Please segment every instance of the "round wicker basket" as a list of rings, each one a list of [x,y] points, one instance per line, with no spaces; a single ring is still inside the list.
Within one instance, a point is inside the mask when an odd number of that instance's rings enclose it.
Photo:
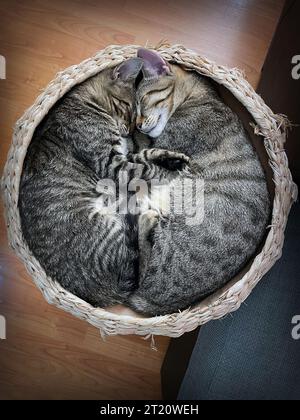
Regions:
[[[4,172],[2,183],[4,193],[5,211],[10,244],[24,263],[47,301],[65,310],[99,328],[102,335],[131,334],[146,335],[162,335],[177,337],[211,320],[218,319],[233,311],[237,310],[249,295],[255,286],[281,255],[284,239],[284,233],[290,208],[297,195],[297,188],[292,179],[284,149],[286,134],[284,118],[273,113],[244,78],[241,72],[218,65],[179,45],[170,46],[161,44],[157,49],[164,58],[182,65],[188,69],[196,71],[210,78],[227,89],[252,116],[254,132],[263,139],[273,176],[274,197],[272,221],[268,235],[261,251],[243,273],[224,288],[200,304],[187,310],[165,316],[144,318],[108,312],[107,310],[93,307],[65,290],[56,282],[47,276],[24,242],[22,235],[18,205],[19,184],[24,159],[35,129],[53,105],[72,87],[108,67],[113,66],[136,54],[138,46],[110,46],[88,59],[59,73],[17,123],[14,131],[13,140]]]

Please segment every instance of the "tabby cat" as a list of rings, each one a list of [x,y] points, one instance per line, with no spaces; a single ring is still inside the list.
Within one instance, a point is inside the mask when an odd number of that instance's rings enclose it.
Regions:
[[[24,237],[29,247],[48,275],[58,282],[66,289],[95,306],[103,307],[123,302],[136,286],[138,274],[138,260],[137,229],[134,217],[115,214],[104,215],[97,211],[97,201],[100,193],[97,187],[99,180],[112,176],[112,169],[118,167],[118,160],[123,161],[131,146],[129,134],[131,129],[135,98],[135,80],[141,69],[142,61],[137,58],[133,58],[112,69],[107,69],[72,89],[50,111],[36,131],[26,157],[21,183],[19,204]]]
[[[132,214],[106,213],[100,205],[107,199],[106,192],[102,189],[100,181],[111,179],[116,181],[119,174],[126,170],[132,178],[138,177],[151,178],[153,173],[159,173],[165,169],[156,167],[162,156],[171,162],[186,159],[181,154],[153,149],[140,154],[132,154],[133,146],[130,134],[134,124],[136,79],[144,62],[138,58],[133,58],[112,69],[107,69],[72,89],[54,106],[36,130],[25,160],[20,187],[20,197],[19,204],[23,235],[31,251],[51,278],[57,281],[67,290],[95,306],[104,307],[125,302],[130,294],[137,286],[139,267],[138,231],[136,216]]]
[[[155,52],[145,49],[140,49],[137,56],[143,60],[143,78],[138,87],[137,94],[137,128],[148,137],[155,148],[170,150],[186,155],[189,159],[190,176],[194,179],[204,179],[204,218],[202,223],[191,225],[187,224],[185,216],[171,213],[166,217],[161,217],[161,213],[151,209],[139,217],[139,230],[140,242],[145,244],[141,250],[146,252],[138,288],[129,298],[129,306],[136,311],[148,315],[162,315],[184,309],[201,300],[223,286],[241,270],[258,248],[266,231],[270,210],[270,202],[265,175],[257,155],[237,115],[221,100],[212,84],[205,78],[194,72],[184,70],[178,65],[167,63]],[[164,171],[163,177],[168,181],[168,177]]]

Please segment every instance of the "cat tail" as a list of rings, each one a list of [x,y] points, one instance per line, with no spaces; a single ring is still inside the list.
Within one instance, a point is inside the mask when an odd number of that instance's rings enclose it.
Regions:
[[[137,223],[136,216],[129,214],[125,215],[126,235],[126,254],[123,268],[122,272],[120,276],[119,283],[120,290],[124,292],[132,292],[138,287],[139,269],[139,258],[138,235],[138,228]]]
[[[143,315],[151,316],[155,316],[162,313],[162,308],[150,300],[147,299],[146,296],[141,294],[137,289],[137,291],[130,295],[126,304],[128,306],[133,310]]]

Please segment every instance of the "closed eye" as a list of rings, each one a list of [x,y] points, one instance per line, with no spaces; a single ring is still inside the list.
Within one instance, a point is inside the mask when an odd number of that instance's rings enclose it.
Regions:
[[[165,97],[158,101],[154,104],[152,105],[156,107],[160,104],[168,100],[173,93],[174,91],[174,89],[171,89],[170,91]]]
[[[168,89],[169,89],[168,85],[167,87],[160,89],[153,90],[148,92],[144,95],[143,96],[141,99],[141,101],[144,101],[147,96],[147,100],[148,99],[152,96],[156,94],[158,94],[167,90]]]
[[[169,89],[170,89],[169,92],[164,95],[160,95],[159,99],[156,99],[152,94],[153,90],[150,95],[149,93],[147,100],[147,103],[144,102],[146,108],[155,108],[164,103],[168,101],[173,94],[174,92],[175,87],[173,86],[170,87],[166,88],[159,91],[159,92],[163,92],[168,90]]]

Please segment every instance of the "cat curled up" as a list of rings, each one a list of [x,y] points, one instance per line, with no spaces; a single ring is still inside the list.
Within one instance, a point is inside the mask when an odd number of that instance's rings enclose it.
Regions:
[[[124,169],[130,171],[143,166],[137,163],[130,167],[126,157],[131,149],[130,133],[135,106],[135,80],[142,67],[142,59],[134,58],[126,61],[114,68],[105,70],[72,89],[53,107],[36,130],[25,160],[21,182],[19,204],[23,235],[31,251],[51,278],[57,281],[67,290],[95,306],[104,307],[119,303],[123,303],[137,286],[139,258],[137,231],[137,226],[134,215],[109,214],[98,213],[96,204],[100,193],[98,188],[99,180],[116,176],[117,170]],[[161,153],[149,150],[145,158],[149,161]],[[175,153],[166,151],[170,159],[178,157]],[[139,160],[139,156],[132,156],[132,160]]]
[[[146,315],[159,315],[183,309],[197,302],[223,285],[239,271],[256,250],[264,234],[269,214],[269,198],[262,168],[237,116],[223,103],[207,80],[194,73],[185,71],[178,66],[166,63],[158,54],[141,48],[137,57],[128,60],[112,69],[107,69],[72,89],[52,108],[36,130],[25,160],[21,182],[19,204],[23,235],[30,249],[47,273],[66,289],[95,306],[104,307],[122,303]],[[203,224],[189,226],[182,215],[170,214],[156,205],[140,214],[103,213],[98,207],[98,198],[106,195],[99,190],[99,182],[108,178],[116,181],[123,170],[130,178],[150,181],[156,180],[171,185],[179,179],[186,177],[205,180],[205,212]],[[138,150],[134,148],[131,135],[134,120],[143,137],[137,136]]]
[[[258,157],[237,115],[222,101],[212,84],[204,77],[194,72],[183,70],[180,66],[166,62],[155,51],[140,49],[137,56],[143,60],[143,77],[137,89],[137,128],[152,140],[152,145],[159,149],[171,150],[185,155],[190,159],[188,164],[192,179],[204,179],[204,217],[202,223],[188,224],[184,215],[171,213],[166,217],[161,217],[160,213],[152,210],[146,211],[139,218],[139,231],[140,251],[143,255],[143,268],[140,273],[138,289],[129,297],[129,306],[138,312],[148,315],[163,315],[187,308],[211,294],[231,280],[246,264],[256,251],[266,233],[270,212],[270,200],[264,172]],[[163,175],[169,181],[166,171]]]
[[[134,59],[125,62],[116,68],[105,70],[72,89],[53,107],[37,129],[27,153],[21,181],[19,203],[23,235],[31,251],[51,278],[59,282],[64,288],[94,305],[105,306],[121,302],[135,286],[136,270],[138,256],[135,245],[135,232],[129,217],[116,215],[103,216],[98,214],[91,218],[91,203],[96,202],[97,196],[97,182],[109,175],[113,156],[126,152],[127,142],[125,138],[130,129],[132,111],[134,104],[134,85],[135,79],[141,68],[140,59]]]

